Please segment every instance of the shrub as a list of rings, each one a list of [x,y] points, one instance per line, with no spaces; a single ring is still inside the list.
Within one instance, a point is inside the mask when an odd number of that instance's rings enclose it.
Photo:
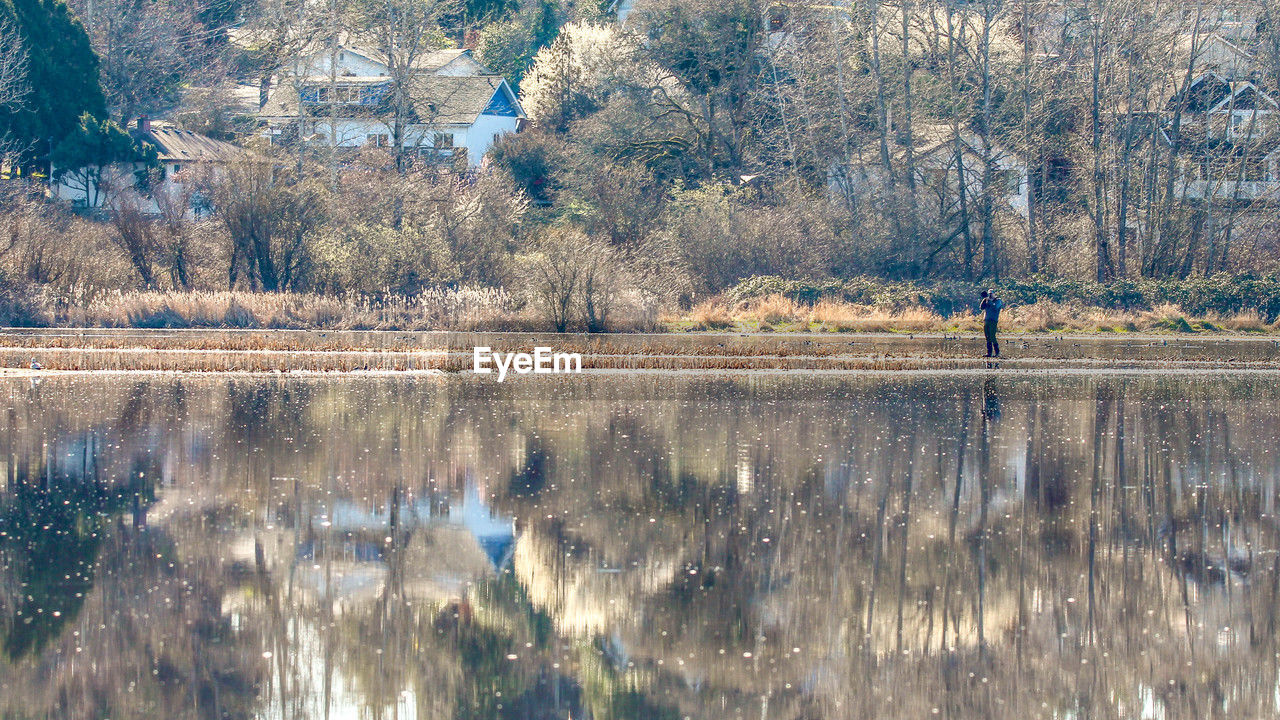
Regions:
[[[49,325],[52,320],[48,311],[48,303],[45,291],[31,283],[12,281],[0,274],[0,326],[15,327],[39,327]]]

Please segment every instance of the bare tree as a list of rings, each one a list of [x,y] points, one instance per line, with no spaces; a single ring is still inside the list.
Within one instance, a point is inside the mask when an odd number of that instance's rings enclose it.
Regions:
[[[110,107],[123,124],[137,117],[164,111],[178,103],[180,89],[194,77],[210,73],[218,64],[214,44],[209,41],[222,29],[205,27],[198,18],[204,3],[200,0],[71,0],[71,6],[83,20],[94,50],[98,56],[103,89]]]
[[[388,68],[390,87],[389,107],[391,144],[398,168],[403,171],[409,167],[408,146],[409,127],[414,121],[416,101],[420,85],[421,61],[440,37],[438,22],[442,17],[458,8],[459,0],[364,0],[359,11],[363,31],[370,36]]]
[[[111,223],[115,231],[112,239],[125,255],[143,283],[148,288],[155,288],[154,256],[159,243],[156,237],[154,221],[148,216],[143,206],[145,199],[132,189],[108,194]]]
[[[26,96],[30,89],[27,80],[27,54],[21,37],[14,26],[7,21],[0,21],[0,109],[14,108]],[[0,135],[0,165],[23,149],[17,146],[18,142],[6,134]]]
[[[284,291],[295,286],[307,270],[311,259],[308,250],[308,243],[323,222],[325,205],[324,187],[307,174],[295,172],[290,168],[256,157],[229,164],[225,173],[208,179],[209,188],[202,190],[211,196],[227,232],[231,247],[227,286],[234,288],[242,277],[250,287],[270,292]]]
[[[163,265],[167,266],[172,284],[175,288],[188,289],[192,288],[193,240],[197,220],[193,217],[192,204],[199,191],[196,182],[161,182],[152,190],[152,197],[158,211],[156,222],[156,245]]]

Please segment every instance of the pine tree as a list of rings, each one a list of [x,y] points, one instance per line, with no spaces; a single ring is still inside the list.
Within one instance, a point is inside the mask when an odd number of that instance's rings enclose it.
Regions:
[[[25,172],[47,170],[47,159],[51,144],[56,144],[77,126],[84,113],[100,118],[105,116],[105,103],[99,83],[98,61],[90,46],[89,38],[80,22],[68,9],[64,0],[0,0],[0,21],[8,20],[17,28],[28,53],[27,75],[30,91],[17,109],[0,109],[0,137],[7,131],[25,148],[20,162]]]
[[[158,167],[157,152],[152,145],[136,142],[126,131],[110,120],[99,120],[86,112],[81,116],[77,125],[63,140],[56,144],[50,155],[52,162],[57,168],[54,178],[84,192],[87,207],[100,207],[108,188],[109,167],[118,163],[140,163],[149,168]]]

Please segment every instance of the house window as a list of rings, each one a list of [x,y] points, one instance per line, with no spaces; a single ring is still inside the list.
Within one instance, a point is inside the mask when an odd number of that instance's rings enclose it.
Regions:
[[[334,102],[339,103],[359,103],[362,99],[363,94],[360,88],[344,87],[338,87],[333,89]]]
[[[316,94],[317,102],[322,103],[330,102],[330,97],[329,88],[325,87],[317,88]]]
[[[1250,157],[1245,161],[1244,170],[1244,181],[1265,181],[1269,180],[1265,158],[1257,157]]]
[[[454,149],[454,136],[450,133],[438,133],[434,135],[433,144],[434,148],[441,151]]]
[[[172,167],[172,173],[175,174],[180,173],[183,165],[175,163]]]
[[[368,134],[366,140],[368,144],[377,147],[389,147],[389,136],[386,134]]]

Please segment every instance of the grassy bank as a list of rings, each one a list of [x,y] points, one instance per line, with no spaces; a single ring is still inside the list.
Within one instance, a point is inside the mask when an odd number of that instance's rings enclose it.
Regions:
[[[735,302],[723,297],[702,302],[688,312],[669,316],[665,323],[673,330],[704,331],[787,332],[815,332],[980,333],[982,328],[982,318],[975,312],[963,311],[944,316],[929,308],[920,306],[894,308],[825,299],[809,304],[775,294]],[[1027,305],[1013,305],[1001,315],[1001,330],[1007,333],[1264,333],[1280,331],[1280,323],[1267,321],[1258,311],[1248,310],[1228,314],[1210,313],[1198,316],[1187,313],[1177,305],[1165,303],[1150,309],[1123,310],[1047,301],[1040,301]]]
[[[311,330],[320,331],[457,331],[544,332],[556,326],[538,304],[499,289],[438,289],[411,296],[344,296],[292,293],[99,291],[56,294],[29,285],[20,292],[0,292],[0,326],[81,328]],[[869,332],[924,333],[978,333],[981,329],[973,284],[922,285],[857,279],[822,283],[754,277],[689,309],[672,308],[662,315],[622,298],[615,301],[606,326],[613,332],[697,331],[850,333]],[[1280,333],[1280,281],[1215,278],[1131,285],[1138,289],[1058,281],[1025,281],[999,286],[1009,306],[1002,318],[1002,330],[1011,333]],[[1193,307],[1170,301],[1168,297],[1186,299]]]
[[[140,291],[76,292],[60,295],[34,289],[0,304],[0,325],[23,327],[63,327],[165,329],[386,330],[466,330],[537,331],[545,325],[534,311],[516,302],[508,293],[499,289],[434,290],[414,296],[388,295],[384,297],[227,291],[157,292]]]

